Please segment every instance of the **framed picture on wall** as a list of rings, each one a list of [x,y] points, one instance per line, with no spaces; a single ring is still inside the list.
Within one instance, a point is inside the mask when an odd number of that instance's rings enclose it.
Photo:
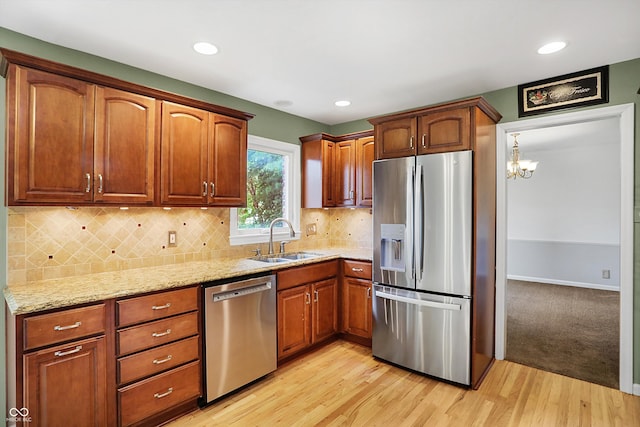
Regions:
[[[556,110],[604,103],[608,103],[608,66],[595,68],[556,77],[518,85],[518,103],[519,117],[524,117]]]

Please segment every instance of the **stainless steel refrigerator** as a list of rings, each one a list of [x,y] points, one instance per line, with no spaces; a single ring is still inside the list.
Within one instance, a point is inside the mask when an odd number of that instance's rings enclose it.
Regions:
[[[454,152],[375,161],[373,168],[374,193],[373,212],[373,280],[374,284],[372,345],[374,356],[404,367],[449,381],[471,386],[471,341],[473,205],[473,151]]]

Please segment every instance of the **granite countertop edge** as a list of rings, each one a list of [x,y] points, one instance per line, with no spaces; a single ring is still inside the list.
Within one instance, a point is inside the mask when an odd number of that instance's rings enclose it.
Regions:
[[[38,281],[16,284],[10,284],[4,288],[4,294],[8,309],[12,315],[20,315],[90,303],[116,298],[132,296],[149,292],[158,291],[265,272],[274,272],[282,269],[336,259],[353,259],[371,262],[373,252],[369,249],[343,248],[332,248],[321,250],[308,250],[318,255],[316,257],[281,263],[265,263],[245,258],[229,258],[206,261],[197,261],[171,265],[133,269]]]

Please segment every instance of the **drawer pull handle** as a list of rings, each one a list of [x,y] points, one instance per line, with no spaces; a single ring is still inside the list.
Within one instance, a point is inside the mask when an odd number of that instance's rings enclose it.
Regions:
[[[371,299],[371,287],[368,287],[367,290],[367,299]]]
[[[52,328],[56,331],[61,331],[78,328],[79,327],[81,326],[81,322],[79,321],[71,325],[63,326],[57,325]]]
[[[171,386],[166,392],[162,393],[156,393],[155,392],[154,397],[158,399],[165,397],[169,395],[173,392],[173,388]]]
[[[357,272],[362,272],[365,270],[362,268],[358,268],[352,267],[352,271]]]
[[[152,310],[156,310],[169,309],[167,308],[171,307],[171,303],[166,303],[165,305],[159,306],[152,306]]]
[[[164,332],[156,332],[152,333],[152,337],[162,337],[170,334],[171,333],[171,329],[168,329]]]
[[[53,356],[60,357],[72,354],[77,353],[82,350],[82,346],[77,346],[73,349],[68,351],[56,351]]]
[[[161,364],[170,361],[172,359],[172,355],[168,355],[165,359],[155,359],[153,360],[153,364]]]

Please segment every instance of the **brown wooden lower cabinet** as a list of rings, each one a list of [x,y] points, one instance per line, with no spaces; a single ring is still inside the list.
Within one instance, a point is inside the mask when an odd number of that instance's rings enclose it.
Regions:
[[[120,425],[125,426],[133,425],[167,409],[180,404],[190,399],[200,397],[200,363],[196,361],[189,364],[135,383],[130,386],[118,389],[118,403],[120,410]]]
[[[100,336],[30,353],[24,357],[24,400],[22,408],[26,408],[31,421],[24,425],[37,426],[107,426],[107,376],[105,338]]]
[[[124,426],[161,424],[180,414],[180,406],[189,406],[194,409],[201,392],[200,343],[197,287],[189,287],[181,290],[167,291],[117,300],[116,325],[127,325],[116,330],[117,378],[117,393],[119,425]]]
[[[342,331],[345,338],[359,343],[364,345],[371,346],[372,330],[372,266],[371,262],[355,260],[342,260]]]
[[[336,260],[299,267],[291,268],[278,273],[277,280],[278,291],[277,295],[278,325],[278,359],[282,360],[302,351],[311,346],[335,336],[338,331],[338,265]]]
[[[352,278],[346,277],[343,283],[343,311],[344,331],[345,333],[361,337],[370,340],[372,336],[372,302],[371,298],[372,284],[370,280]]]

